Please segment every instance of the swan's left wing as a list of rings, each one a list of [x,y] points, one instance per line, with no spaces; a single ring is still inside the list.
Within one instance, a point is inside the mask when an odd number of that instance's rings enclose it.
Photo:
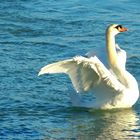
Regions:
[[[77,92],[85,92],[89,90],[97,84],[100,79],[97,71],[94,65],[90,64],[90,60],[89,62],[87,58],[85,58],[80,56],[78,57],[74,57],[73,59],[69,59],[67,60],[61,61],[47,65],[48,66],[43,67],[39,73],[39,75],[45,74],[46,73],[50,74],[57,73],[63,73],[68,74],[71,80],[73,85]]]
[[[124,86],[119,82],[115,76],[111,74],[111,73],[102,63],[99,59],[95,56],[89,59],[90,58],[87,58],[79,56],[80,57],[75,57],[75,58],[62,61],[51,64],[44,67],[43,67],[39,73],[39,75],[41,75],[47,73],[64,73],[68,74],[77,92],[86,92],[91,90],[95,88],[94,87],[98,86],[98,84],[102,83],[108,88],[114,91],[116,91],[123,90]]]
[[[108,68],[109,68],[107,60],[107,54],[104,52],[106,52],[106,48],[104,47],[96,47],[92,49],[93,50],[89,52],[84,55],[87,56],[89,58],[96,56],[97,56],[102,63]]]

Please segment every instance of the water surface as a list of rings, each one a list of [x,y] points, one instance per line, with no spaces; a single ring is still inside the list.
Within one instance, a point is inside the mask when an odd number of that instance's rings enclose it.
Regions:
[[[140,41],[139,37],[140,35],[140,19],[139,0],[118,0],[116,1],[106,0],[106,2],[102,0],[98,1],[92,0],[58,0],[60,1],[52,0],[32,0],[26,1],[20,0],[14,1],[6,0],[0,3],[0,63],[1,67],[0,72],[0,127],[0,139],[14,139],[18,140],[25,139],[31,140],[42,139],[76,139],[80,140],[97,139],[140,139],[140,122],[139,118],[140,110],[139,100],[132,109],[123,110],[101,111],[91,111],[87,109],[79,108],[73,108],[69,96],[69,91],[72,87],[71,83],[68,77],[62,74],[60,75],[47,75],[40,77],[36,76],[41,67],[49,63],[65,59],[70,58],[76,55],[83,55],[94,48],[101,46],[105,47],[105,29],[109,24],[116,23],[124,25],[129,28],[129,32],[122,34],[117,37],[117,41],[123,49],[127,51],[128,55],[127,68],[136,78],[139,84],[140,82],[140,51],[139,47]]]

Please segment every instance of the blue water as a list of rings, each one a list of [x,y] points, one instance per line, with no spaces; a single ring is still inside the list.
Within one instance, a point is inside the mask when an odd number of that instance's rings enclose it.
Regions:
[[[72,87],[68,77],[62,74],[60,75],[45,75],[39,78],[37,75],[41,67],[49,63],[79,55],[83,55],[94,48],[101,46],[105,47],[105,29],[109,24],[118,23],[126,26],[130,31],[122,34],[117,37],[117,41],[123,49],[127,51],[128,55],[127,68],[136,78],[140,85],[140,51],[139,47],[140,41],[140,4],[139,0],[119,0],[115,1],[109,0],[104,1],[90,0],[35,0],[17,0],[13,1],[9,0],[5,0],[0,3],[0,79],[1,79],[0,86],[0,139],[21,140],[63,139],[82,140],[97,139],[101,140],[108,139],[136,139],[140,138],[140,107],[139,100],[132,109],[107,111],[96,111],[92,112],[87,109],[81,108],[76,108],[72,107],[69,95],[69,91]]]

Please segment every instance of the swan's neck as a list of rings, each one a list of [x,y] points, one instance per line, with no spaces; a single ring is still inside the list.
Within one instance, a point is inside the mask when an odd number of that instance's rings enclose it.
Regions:
[[[115,36],[109,32],[107,32],[106,35],[106,43],[108,58],[108,62],[111,68],[114,69],[115,66],[116,68],[117,62],[117,54],[115,46]]]
[[[132,84],[129,77],[130,77],[128,74],[128,73],[125,69],[120,66],[118,61],[115,43],[115,35],[114,35],[109,32],[107,32],[106,39],[106,46],[108,58],[108,62],[110,67],[119,80],[123,85],[127,87],[131,87],[132,85]]]

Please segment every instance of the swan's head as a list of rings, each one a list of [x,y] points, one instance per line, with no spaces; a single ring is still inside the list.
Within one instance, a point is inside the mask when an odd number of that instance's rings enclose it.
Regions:
[[[127,30],[129,30],[121,25],[117,24],[114,24],[110,25],[107,29],[107,33],[110,33],[115,36],[116,35],[119,33],[127,31]]]

